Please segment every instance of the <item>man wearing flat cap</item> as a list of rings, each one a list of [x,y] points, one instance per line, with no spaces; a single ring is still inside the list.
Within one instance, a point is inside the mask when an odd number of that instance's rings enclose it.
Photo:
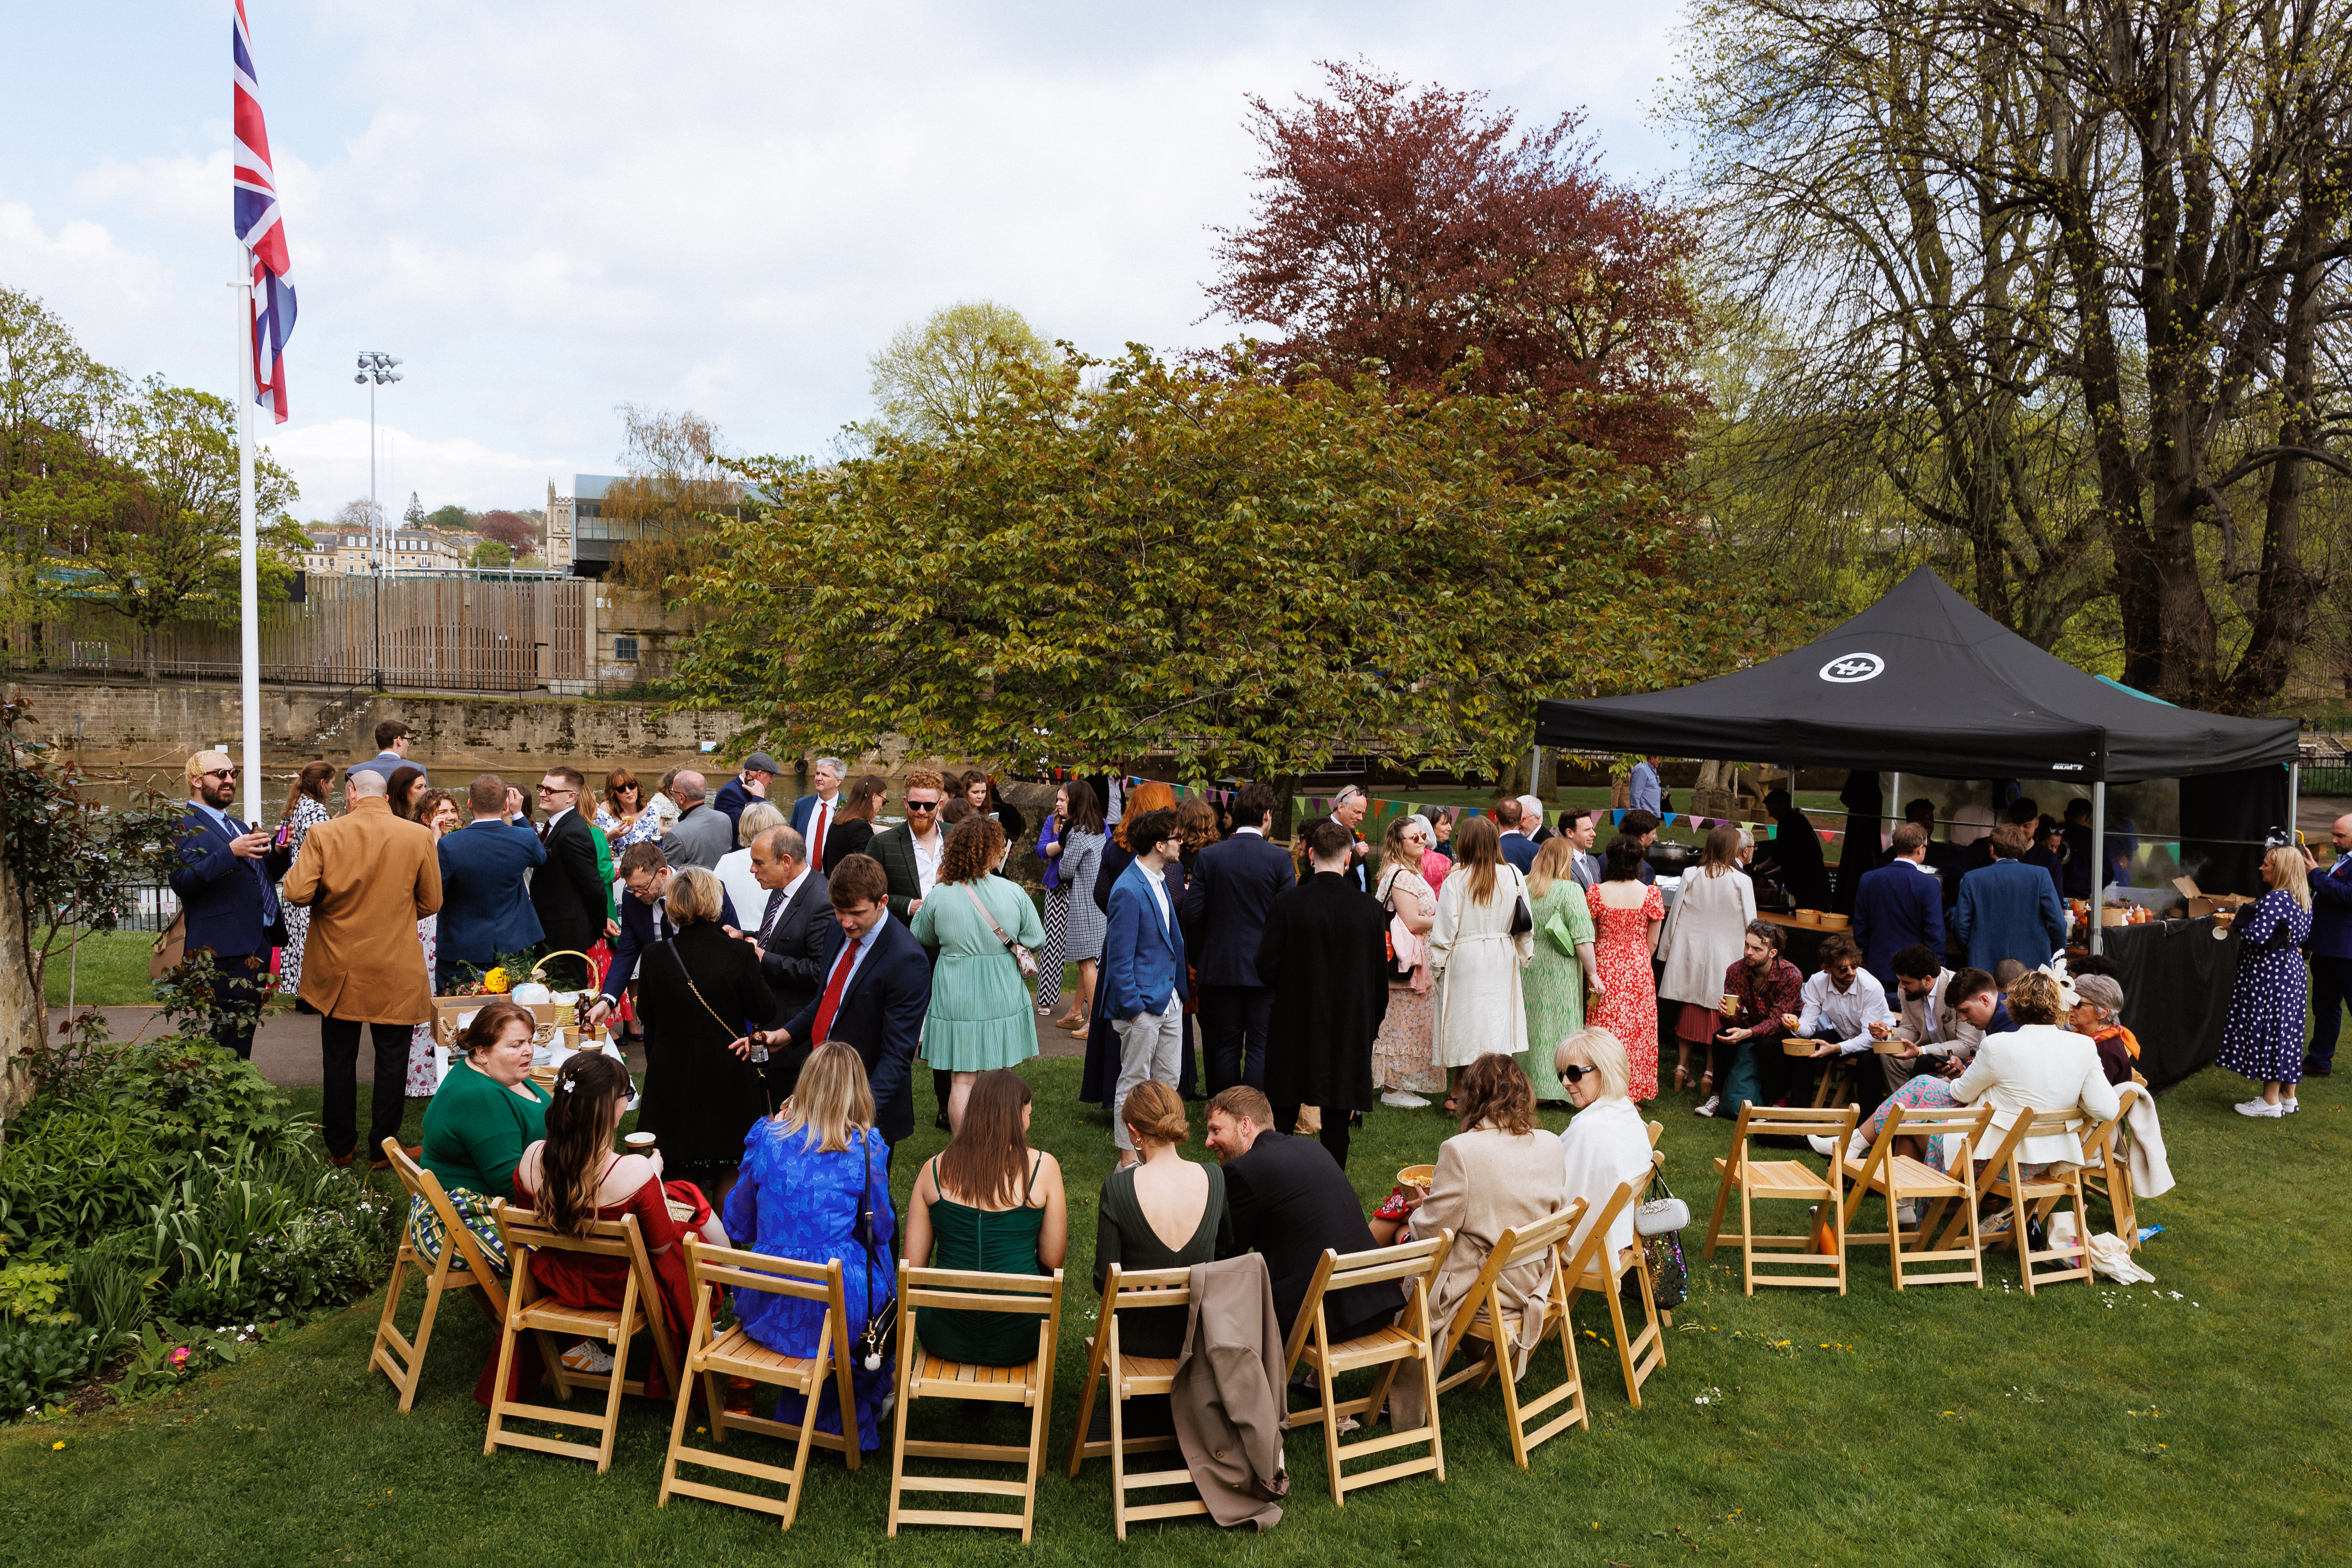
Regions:
[[[766,800],[771,781],[781,770],[773,758],[764,752],[754,752],[746,760],[738,775],[722,786],[712,803],[714,808],[728,818],[730,844],[734,842],[741,814],[753,800]]]

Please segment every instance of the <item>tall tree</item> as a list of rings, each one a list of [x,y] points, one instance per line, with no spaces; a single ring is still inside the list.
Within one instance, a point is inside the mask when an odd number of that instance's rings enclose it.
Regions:
[[[951,442],[880,441],[873,454],[816,471],[771,458],[737,465],[768,504],[721,529],[719,552],[690,585],[707,617],[679,667],[692,702],[742,707],[751,734],[787,745],[866,748],[895,733],[914,748],[1093,764],[1164,750],[1180,768],[1279,777],[1368,749],[1452,765],[1496,764],[1519,752],[1530,733],[1533,698],[1651,686],[1727,669],[1803,635],[1807,621],[1763,593],[1726,595],[1658,569],[1683,548],[1676,521],[1647,475],[1570,439],[1549,403],[1531,395],[1451,397],[1396,387],[1377,376],[1273,375],[1236,354],[1219,366],[1171,366],[1137,349],[1108,364],[1075,355],[1049,370],[1008,362],[1005,394]]]
[[[718,426],[689,410],[677,413],[626,404],[615,410],[623,417],[625,476],[612,483],[599,504],[601,518],[624,525],[628,534],[614,552],[614,576],[618,581],[670,594],[672,582],[688,577],[712,558],[717,521],[737,511],[743,488],[722,466],[727,454]]]
[[[1018,311],[992,300],[963,301],[934,311],[923,322],[902,325],[869,363],[879,420],[876,428],[908,439],[944,440],[968,428],[1007,394],[1005,359],[1038,367],[1051,364],[1054,349]]]
[[[420,528],[425,524],[426,517],[416,491],[413,491],[404,516],[404,527],[411,529]]]
[[[511,510],[495,510],[481,514],[477,529],[485,540],[497,542],[513,551],[526,550],[536,544],[538,537],[538,528],[533,522]]]
[[[1397,387],[1433,391],[1450,375],[1467,392],[1600,395],[1575,405],[1581,435],[1628,460],[1664,468],[1684,457],[1690,413],[1702,395],[1688,369],[1696,314],[1687,275],[1695,253],[1696,227],[1655,195],[1609,181],[1574,112],[1515,137],[1515,117],[1486,110],[1484,95],[1409,84],[1367,68],[1325,61],[1326,94],[1287,112],[1253,97],[1251,130],[1266,154],[1250,224],[1219,232],[1219,277],[1206,288],[1213,310],[1244,326],[1266,322],[1285,335],[1259,350],[1265,363],[1287,372],[1310,364],[1344,377],[1368,359]]]
[[[52,533],[85,524],[101,510],[104,497],[92,482],[92,433],[104,426],[129,389],[121,374],[94,361],[80,348],[68,325],[28,293],[0,287],[0,605],[11,621],[33,613],[51,582]]]

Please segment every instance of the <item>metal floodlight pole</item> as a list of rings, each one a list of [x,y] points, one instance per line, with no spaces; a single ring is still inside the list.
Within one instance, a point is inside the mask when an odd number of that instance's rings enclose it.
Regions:
[[[373,687],[379,692],[384,689],[382,654],[381,601],[386,574],[386,531],[377,496],[377,450],[375,390],[378,385],[402,381],[403,377],[395,368],[403,363],[398,357],[369,350],[357,355],[358,373],[353,381],[369,385],[371,450],[370,527],[372,565],[374,578],[373,605],[374,637]]]

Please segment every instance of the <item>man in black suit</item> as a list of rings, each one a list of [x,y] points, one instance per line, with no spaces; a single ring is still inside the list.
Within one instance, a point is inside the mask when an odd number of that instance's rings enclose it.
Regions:
[[[620,900],[620,928],[599,999],[591,1007],[588,1022],[597,1025],[613,1010],[634,977],[640,953],[658,942],[668,941],[675,933],[664,899],[673,872],[659,844],[642,840],[625,850],[618,869],[627,897]],[[740,921],[730,899],[721,888],[720,925],[740,930]]]
[[[1276,898],[1297,879],[1289,853],[1266,839],[1276,801],[1270,786],[1254,783],[1241,789],[1234,808],[1234,836],[1201,849],[1181,899],[1180,919],[1200,986],[1201,1022],[1208,1056],[1208,1088],[1212,1094],[1238,1083],[1265,1088],[1265,1059],[1275,991],[1255,968],[1255,956],[1267,916]]]
[[[1280,1127],[1295,1126],[1302,1105],[1320,1107],[1320,1143],[1343,1169],[1348,1161],[1352,1117],[1375,1104],[1371,1051],[1390,1002],[1385,942],[1390,917],[1379,900],[1353,887],[1344,877],[1349,862],[1348,834],[1338,823],[1316,822],[1306,836],[1312,876],[1279,895],[1267,917],[1255,962],[1256,973],[1275,988],[1275,1042],[1263,1081]]]
[[[541,952],[585,952],[603,933],[607,919],[608,893],[600,872],[593,836],[597,830],[575,808],[583,781],[578,770],[562,766],[548,770],[538,786],[538,804],[549,814],[539,833],[548,858],[531,878],[530,896],[543,931]],[[586,971],[578,959],[566,958],[548,966],[548,984],[560,991],[584,986]]]
[[[265,830],[248,826],[230,813],[236,798],[237,770],[226,752],[204,751],[193,754],[185,766],[191,799],[174,836],[179,863],[169,881],[183,908],[185,952],[209,948],[215,957],[215,1043],[243,1058],[250,1058],[252,1039],[265,995],[273,930],[281,919],[275,881],[285,875],[293,857]]]
[[[761,973],[777,1002],[770,1026],[783,1026],[818,997],[844,939],[831,907],[827,878],[810,866],[802,835],[781,826],[759,835],[750,847],[751,876],[768,893],[755,929],[740,932],[759,951]],[[809,1051],[805,1047],[772,1054],[764,1070],[777,1100],[791,1095]]]
[[[1346,1255],[1376,1246],[1351,1183],[1321,1144],[1271,1130],[1274,1113],[1264,1094],[1247,1086],[1234,1086],[1211,1099],[1205,1140],[1222,1162],[1235,1247],[1256,1249],[1265,1260],[1281,1331],[1287,1339],[1308,1287],[1326,1248]],[[1403,1303],[1403,1290],[1394,1280],[1351,1288],[1326,1297],[1327,1327],[1333,1342],[1355,1338],[1390,1322]]]
[[[807,1052],[832,1039],[853,1045],[866,1065],[877,1110],[877,1129],[894,1152],[914,1129],[911,1068],[930,996],[930,964],[905,923],[888,918],[889,881],[881,866],[868,856],[854,855],[843,858],[831,876],[827,895],[842,940],[820,993],[783,1027],[758,1032],[768,1047]],[[750,1057],[749,1038],[734,1042],[739,1055]]]

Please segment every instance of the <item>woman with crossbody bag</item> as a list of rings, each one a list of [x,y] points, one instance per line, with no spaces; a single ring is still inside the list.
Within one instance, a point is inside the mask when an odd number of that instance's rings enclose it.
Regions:
[[[1410,1109],[1426,1107],[1425,1094],[1444,1088],[1444,1074],[1433,1063],[1433,974],[1427,941],[1438,911],[1438,898],[1421,870],[1423,853],[1433,839],[1433,829],[1424,817],[1415,815],[1394,819],[1385,833],[1375,893],[1390,914],[1389,1003],[1372,1050],[1373,1075],[1384,1105]]]
[[[638,1114],[638,1131],[656,1134],[668,1167],[681,1173],[689,1166],[705,1192],[719,1196],[740,1160],[746,1132],[772,1107],[760,1068],[736,1056],[729,1047],[751,1027],[767,1027],[777,1007],[760,969],[756,945],[727,935],[721,922],[721,887],[715,873],[691,867],[673,874],[665,897],[673,938],[648,947],[638,958],[640,1013],[646,1026],[646,1067]]]
[[[1028,984],[1045,932],[1036,908],[1024,889],[996,873],[1008,847],[1004,831],[993,817],[970,816],[949,833],[936,883],[911,921],[912,934],[935,953],[930,1005],[925,1020],[924,1054],[932,1066],[951,1075],[948,1110],[950,1128],[958,1128],[976,1075],[994,1068],[1011,1068],[1036,1054],[1036,1033]]]

